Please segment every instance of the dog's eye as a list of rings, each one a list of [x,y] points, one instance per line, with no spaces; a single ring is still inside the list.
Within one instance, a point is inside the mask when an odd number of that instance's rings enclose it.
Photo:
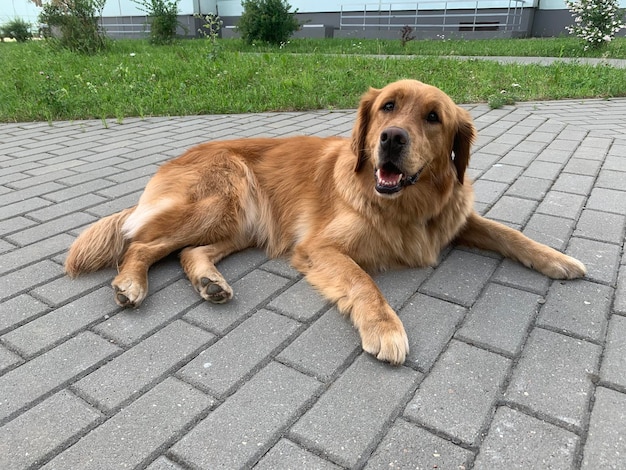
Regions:
[[[426,119],[427,121],[432,123],[436,123],[441,122],[437,113],[433,111],[432,111],[427,115]]]
[[[395,108],[395,103],[392,101],[385,103],[382,108],[383,111],[386,112],[390,112],[394,110]]]

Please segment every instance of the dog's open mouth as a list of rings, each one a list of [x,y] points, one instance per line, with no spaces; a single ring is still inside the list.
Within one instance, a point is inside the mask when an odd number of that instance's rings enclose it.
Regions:
[[[382,167],[377,169],[375,173],[376,185],[375,189],[378,193],[385,194],[392,194],[402,190],[405,186],[410,185],[415,183],[419,177],[421,170],[412,177],[406,177],[393,163],[385,163]]]

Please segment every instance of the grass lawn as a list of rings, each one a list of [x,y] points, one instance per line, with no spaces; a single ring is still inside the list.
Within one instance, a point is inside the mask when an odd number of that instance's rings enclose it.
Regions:
[[[107,52],[89,56],[53,49],[43,42],[0,43],[0,122],[102,118],[116,118],[121,121],[129,116],[182,115],[316,109],[356,108],[360,95],[370,86],[377,87],[401,78],[415,78],[440,87],[459,103],[488,102],[494,106],[514,101],[547,99],[626,96],[626,71],[606,66],[596,67],[562,63],[550,66],[526,65],[503,65],[486,61],[444,58],[451,55],[509,55],[574,57],[589,56],[575,39],[544,39],[472,41],[410,41],[403,50],[399,41],[311,40],[293,40],[282,49],[245,45],[239,40],[219,40],[221,54],[217,60],[209,59],[210,43],[206,40],[182,40],[170,46],[153,46],[144,41],[116,40]],[[626,39],[617,39],[603,52],[607,57],[626,57]],[[409,58],[376,58],[366,54],[399,54],[404,52],[413,55]]]

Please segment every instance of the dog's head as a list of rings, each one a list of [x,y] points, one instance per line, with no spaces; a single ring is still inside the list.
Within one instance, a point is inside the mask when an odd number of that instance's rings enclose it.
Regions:
[[[469,161],[471,145],[475,137],[475,129],[469,113],[455,104],[446,94],[437,88],[414,80],[403,80],[389,84],[381,89],[370,89],[361,99],[352,138],[352,150],[356,156],[355,171],[373,171],[376,191],[382,195],[392,195],[417,182],[425,168],[439,175],[454,168],[458,180],[461,184]]]

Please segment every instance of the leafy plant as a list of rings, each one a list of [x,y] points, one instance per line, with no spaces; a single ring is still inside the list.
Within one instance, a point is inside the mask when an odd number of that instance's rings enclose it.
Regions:
[[[195,15],[196,18],[203,20],[203,23],[198,31],[200,35],[204,36],[208,43],[209,44],[207,57],[211,60],[214,61],[218,59],[221,53],[221,48],[218,40],[220,31],[223,25],[223,22],[219,16],[213,13],[210,13],[206,15]]]
[[[400,32],[401,36],[401,44],[403,48],[405,47],[408,42],[415,39],[415,35],[412,34],[414,30],[409,25],[405,25],[401,30]]]
[[[566,27],[570,34],[574,34],[584,41],[586,50],[590,48],[600,48],[611,42],[617,32],[619,32],[625,26],[621,19],[624,15],[623,11],[620,11],[617,0],[565,0],[570,11],[574,16],[574,25]]]
[[[50,0],[43,5],[43,9],[39,16],[39,21],[47,25],[50,30],[58,29],[58,34],[51,34],[53,40],[57,40],[61,46],[74,51],[90,54],[103,50],[107,47],[106,38],[98,24],[98,18],[107,0]]]
[[[237,28],[241,35],[243,40],[249,44],[255,41],[261,41],[276,45],[284,44],[294,32],[300,29],[300,24],[296,18],[297,9],[291,13],[291,6],[284,0],[243,0],[242,5],[244,10],[238,23]]]
[[[31,24],[20,18],[16,18],[4,24],[0,28],[0,36],[3,38],[9,38],[14,39],[18,42],[24,42],[32,38],[31,28]]]
[[[179,24],[178,19],[178,4],[181,0],[132,0],[137,4],[141,10],[145,12],[149,18],[150,24],[150,41],[154,44],[168,44],[172,43],[176,36],[176,29]]]

